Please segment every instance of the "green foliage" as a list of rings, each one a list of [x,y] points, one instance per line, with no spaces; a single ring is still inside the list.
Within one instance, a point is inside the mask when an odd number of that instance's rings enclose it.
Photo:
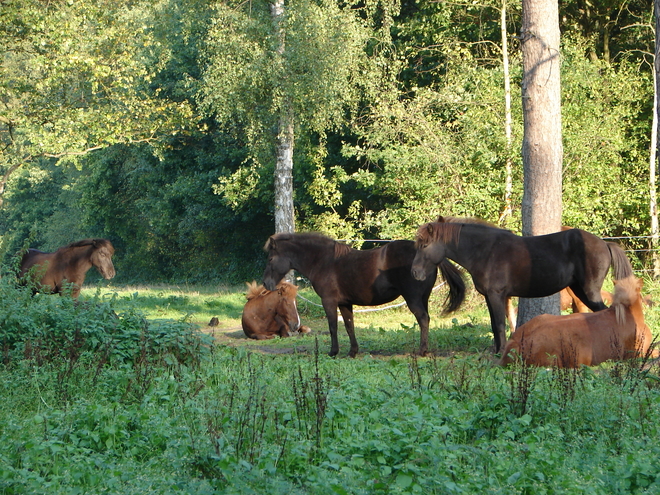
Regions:
[[[1,15],[0,110],[0,229],[3,270],[24,246],[50,250],[83,237],[107,237],[117,246],[118,281],[220,282],[235,284],[260,277],[264,260],[261,248],[273,229],[273,149],[279,116],[288,107],[295,116],[294,197],[298,230],[318,230],[340,239],[410,238],[418,225],[440,214],[475,216],[495,222],[503,211],[506,158],[513,164],[513,214],[505,227],[518,231],[523,174],[519,152],[523,130],[519,90],[521,71],[516,36],[520,5],[507,5],[512,90],[513,142],[508,148],[504,130],[504,101],[499,2],[462,4],[427,1],[347,3],[294,1],[286,5],[284,51],[281,56],[268,2],[251,3],[159,0],[155,2],[42,2],[34,1],[4,3]],[[562,65],[564,144],[564,223],[609,236],[648,234],[649,223],[647,177],[653,79],[646,55],[653,43],[645,2],[610,2],[584,11],[574,2],[562,3]],[[83,155],[59,155],[101,148]]]
[[[658,434],[660,395],[657,363],[625,362],[575,370],[499,368],[488,353],[477,352],[487,316],[482,307],[455,316],[447,331],[465,338],[464,352],[455,352],[459,339],[441,344],[451,351],[447,357],[394,356],[382,359],[365,353],[354,359],[330,359],[324,355],[324,343],[309,335],[312,346],[294,355],[256,353],[243,346],[209,346],[183,322],[143,319],[141,309],[153,305],[150,297],[91,299],[78,303],[63,297],[30,296],[26,291],[7,286],[5,277],[0,284],[0,328],[19,328],[32,337],[31,325],[49,329],[39,334],[43,344],[52,343],[51,359],[37,360],[36,353],[10,353],[11,362],[0,365],[0,422],[0,489],[7,493],[41,492],[182,493],[565,493],[585,492],[646,493],[658,490]],[[388,318],[372,316],[376,329],[362,331],[372,339],[389,339],[393,351],[399,354],[414,331],[404,326],[393,332]],[[74,347],[65,338],[77,333],[85,335],[84,350],[70,373]],[[112,359],[100,343],[109,334],[118,335]],[[181,292],[176,302],[192,304],[198,296]],[[221,315],[235,315],[235,307],[217,308]],[[647,319],[653,326],[658,309],[650,308]],[[114,316],[119,303],[134,305]],[[234,296],[218,297],[220,303]]]

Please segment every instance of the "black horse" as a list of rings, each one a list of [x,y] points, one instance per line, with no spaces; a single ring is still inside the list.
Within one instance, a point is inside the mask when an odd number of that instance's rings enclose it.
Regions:
[[[549,296],[569,286],[579,299],[593,311],[605,309],[600,292],[603,281],[611,264],[615,281],[632,275],[632,267],[623,250],[615,243],[607,242],[588,232],[577,229],[571,229],[547,235],[522,237],[479,221],[467,219],[444,219],[440,217],[439,221],[425,224],[418,228],[415,244],[417,251],[412,266],[412,275],[420,281],[433,274],[436,266],[448,258],[462,266],[471,274],[476,290],[485,296],[490,315],[495,344],[495,351],[500,352],[506,343],[505,322],[505,309],[509,298],[513,296],[532,298]]]
[[[411,274],[412,261],[416,253],[413,241],[393,241],[381,247],[368,250],[357,250],[322,235],[314,233],[280,233],[270,237],[264,248],[268,253],[268,264],[263,275],[263,283],[267,289],[272,290],[290,270],[294,269],[309,279],[314,289],[321,298],[328,321],[332,342],[329,356],[336,356],[339,350],[337,334],[337,307],[341,312],[351,344],[349,355],[354,358],[358,352],[358,344],[354,334],[353,305],[374,306],[389,302],[402,295],[420,325],[420,355],[427,352],[429,323],[428,300],[437,276],[435,264],[428,272],[423,281],[416,281]],[[448,312],[455,310],[464,298],[465,286],[457,267],[446,261],[438,264],[450,290],[446,306]]]

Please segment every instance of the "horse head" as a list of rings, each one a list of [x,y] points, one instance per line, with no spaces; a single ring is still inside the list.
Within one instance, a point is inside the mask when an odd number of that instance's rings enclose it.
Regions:
[[[419,227],[416,234],[415,243],[416,253],[412,264],[411,273],[414,278],[421,281],[434,271],[438,265],[442,262],[446,255],[445,239],[448,231],[455,231],[458,224],[451,224],[440,222],[430,222]]]
[[[282,282],[276,289],[280,299],[277,308],[277,315],[284,320],[288,327],[290,333],[294,333],[298,331],[301,326],[300,318],[297,308],[296,300],[298,287],[287,282]]]
[[[90,261],[97,269],[102,276],[106,279],[112,279],[116,274],[112,259],[114,252],[114,248],[110,242],[104,239],[94,239],[92,242],[93,251],[90,257]]]
[[[270,237],[263,248],[268,254],[268,263],[266,267],[262,278],[264,286],[269,290],[275,290],[276,286],[293,267],[290,258],[285,254],[281,253],[279,248],[282,242],[286,240],[285,236],[281,234],[277,234]]]

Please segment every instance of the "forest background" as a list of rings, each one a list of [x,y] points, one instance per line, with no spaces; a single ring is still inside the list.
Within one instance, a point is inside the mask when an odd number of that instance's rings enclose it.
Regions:
[[[49,250],[85,237],[108,237],[116,247],[117,282],[159,281],[240,283],[259,277],[265,260],[261,247],[273,230],[273,179],[278,121],[284,111],[293,116],[295,127],[294,176],[296,230],[318,230],[340,239],[411,239],[417,226],[440,214],[480,217],[519,232],[522,189],[520,80],[522,73],[519,47],[520,3],[483,2],[290,0],[282,32],[274,27],[269,2],[182,0],[133,1],[119,0],[1,0],[0,5],[0,247],[2,265],[8,267],[16,253],[27,246]],[[560,1],[562,98],[564,151],[563,223],[606,236],[638,236],[650,233],[649,152],[652,122],[654,29],[652,6],[641,0]],[[501,21],[504,9],[512,89],[512,143],[507,143]],[[512,165],[512,214],[504,217],[507,159]],[[284,32],[286,51],[276,49]],[[645,248],[644,239],[631,246]]]

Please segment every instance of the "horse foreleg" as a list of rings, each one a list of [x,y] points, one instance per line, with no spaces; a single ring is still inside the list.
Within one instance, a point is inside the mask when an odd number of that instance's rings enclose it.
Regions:
[[[428,311],[428,307],[420,304],[417,305],[408,303],[409,308],[416,318],[420,328],[420,339],[419,356],[426,356],[428,349],[428,340],[430,317]]]
[[[347,306],[340,305],[339,307],[350,342],[351,346],[349,353],[349,357],[355,358],[357,354],[359,349],[357,340],[355,336],[354,328],[353,311],[352,305],[345,305]]]
[[[331,348],[328,354],[330,357],[334,357],[338,354],[339,350],[337,331],[338,320],[337,311],[337,305],[333,303],[323,302],[323,306],[327,317],[329,330],[331,338]]]
[[[498,295],[485,296],[491,319],[491,326],[494,337],[495,353],[499,353],[503,350],[506,343],[506,298],[498,294]]]

